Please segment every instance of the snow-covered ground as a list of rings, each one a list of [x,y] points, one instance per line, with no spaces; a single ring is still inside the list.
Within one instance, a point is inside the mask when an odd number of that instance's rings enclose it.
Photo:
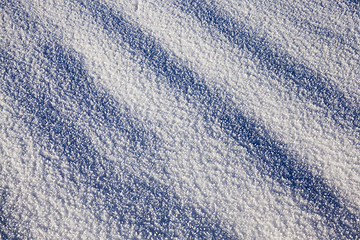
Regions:
[[[0,239],[360,239],[360,4],[356,1],[316,0],[312,1],[158,0],[101,1],[79,0],[2,0],[0,4],[0,222]]]

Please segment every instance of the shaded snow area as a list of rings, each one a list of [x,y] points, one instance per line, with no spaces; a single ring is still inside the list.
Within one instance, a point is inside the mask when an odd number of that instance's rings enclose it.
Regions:
[[[360,3],[356,0],[259,1],[252,0],[0,0],[0,239],[360,239]]]

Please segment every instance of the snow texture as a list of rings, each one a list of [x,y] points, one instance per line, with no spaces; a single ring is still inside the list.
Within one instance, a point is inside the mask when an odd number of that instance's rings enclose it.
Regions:
[[[356,0],[259,1],[249,0],[56,0],[1,0],[0,8],[0,239],[360,239],[360,3]]]

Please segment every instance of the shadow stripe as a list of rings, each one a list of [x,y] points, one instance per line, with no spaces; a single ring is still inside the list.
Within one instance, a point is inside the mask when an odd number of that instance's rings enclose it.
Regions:
[[[188,101],[195,105],[209,124],[219,124],[224,131],[257,158],[256,164],[260,172],[265,176],[269,176],[286,188],[290,189],[296,202],[300,202],[305,199],[306,204],[300,206],[303,210],[318,214],[323,217],[329,228],[333,229],[338,237],[345,237],[349,239],[357,239],[360,235],[357,216],[349,211],[322,177],[314,175],[305,163],[295,159],[287,149],[286,145],[273,139],[270,133],[254,121],[245,117],[226,94],[216,89],[209,89],[197,74],[181,64],[181,60],[165,50],[158,44],[154,38],[146,34],[137,26],[124,19],[122,15],[95,1],[78,1],[92,14],[94,18],[120,46],[129,47],[135,58],[139,63],[144,64],[158,74],[166,77],[167,83],[180,94],[186,97]]]
[[[71,175],[67,176],[61,168],[61,159],[57,162],[48,162],[53,160],[47,159],[48,163],[59,171],[67,181],[72,181],[78,186],[82,185],[89,186],[98,193],[94,200],[84,199],[84,206],[89,205],[100,211],[101,207],[97,206],[98,202],[104,202],[109,215],[118,221],[118,226],[122,224],[136,225],[135,230],[147,239],[165,239],[179,237],[186,239],[194,239],[210,237],[224,239],[232,239],[229,235],[221,229],[220,222],[211,218],[205,210],[181,202],[180,198],[167,187],[161,184],[154,179],[148,177],[146,173],[141,173],[142,179],[124,170],[120,173],[114,171],[116,164],[100,154],[92,144],[90,139],[85,132],[72,123],[73,119],[67,115],[62,114],[57,103],[52,100],[48,93],[40,92],[29,85],[39,84],[28,77],[24,79],[16,79],[16,77],[29,74],[29,71],[20,68],[28,68],[17,62],[18,67],[7,63],[7,72],[3,75],[5,80],[2,90],[18,102],[18,106],[13,105],[16,111],[31,130],[32,135],[38,139],[38,144],[42,145],[45,151],[54,151],[69,163]],[[26,116],[21,114],[19,108],[25,108]],[[61,76],[55,79],[61,82]],[[180,234],[176,229],[182,229]],[[76,112],[71,116],[77,116]],[[100,220],[101,211],[98,216]]]
[[[5,204],[6,204],[6,200],[10,195],[11,194],[8,187],[6,186],[0,186],[0,239],[25,239],[31,235],[29,230],[25,228],[21,228],[17,225],[18,221],[11,215],[11,210],[4,208]],[[11,209],[15,206],[11,206],[10,209]]]
[[[328,79],[306,66],[297,62],[295,58],[281,50],[273,44],[272,44],[264,37],[256,35],[255,31],[249,26],[242,22],[237,22],[229,16],[217,10],[212,6],[201,0],[179,0],[177,3],[178,7],[185,12],[195,17],[206,26],[215,28],[220,32],[233,44],[252,53],[259,61],[259,65],[261,69],[269,71],[277,75],[280,83],[288,89],[296,93],[302,99],[307,99],[317,106],[321,107],[327,111],[327,115],[333,119],[336,123],[344,129],[351,131],[356,131],[358,136],[360,128],[360,112],[358,100],[350,98]]]
[[[53,151],[69,163],[71,176],[66,175],[61,168],[61,160],[55,161],[48,159],[47,162],[54,167],[67,179],[78,185],[90,186],[97,194],[96,200],[84,199],[84,206],[89,205],[97,210],[99,219],[101,215],[99,201],[103,202],[109,215],[117,221],[119,229],[125,224],[134,225],[137,232],[147,239],[166,239],[178,237],[185,239],[211,238],[216,239],[233,239],[230,235],[220,227],[221,222],[202,209],[183,202],[170,188],[147,176],[147,172],[141,173],[141,178],[129,172],[125,169],[121,172],[114,171],[116,164],[99,153],[86,133],[86,129],[82,129],[74,120],[80,113],[73,109],[69,109],[67,114],[63,113],[63,101],[71,102],[89,116],[97,124],[103,124],[113,127],[118,124],[129,131],[119,131],[126,136],[126,142],[141,142],[146,134],[138,136],[138,128],[134,125],[142,125],[132,117],[130,113],[126,113],[124,120],[108,120],[113,118],[112,113],[107,113],[108,109],[120,105],[110,96],[104,96],[103,92],[96,87],[84,67],[79,56],[75,53],[67,50],[47,36],[42,36],[43,39],[49,38],[49,40],[41,40],[36,47],[39,51],[40,59],[36,60],[45,71],[46,80],[31,73],[32,66],[22,62],[13,60],[11,54],[0,50],[1,74],[2,78],[0,88],[5,94],[13,99],[12,104],[19,117],[26,123],[32,134],[45,151]],[[17,18],[19,25],[36,37],[38,27],[31,27],[36,22],[30,22],[18,4],[10,6],[8,10],[13,12],[13,18]],[[137,148],[126,148],[131,154],[136,156]]]
[[[7,192],[7,188],[5,188],[2,186],[1,185],[0,194],[0,235],[1,239],[8,239],[10,238],[9,235],[13,235],[10,237],[14,238],[17,235],[16,230],[13,230],[9,222],[9,218],[8,214],[5,213],[3,207],[4,206],[6,202],[6,198],[8,194]]]
[[[296,27],[301,30],[305,30],[307,32],[311,34],[317,35],[317,37],[319,37],[328,44],[330,45],[345,46],[353,51],[358,55],[360,55],[360,49],[358,45],[355,43],[357,43],[355,35],[349,34],[351,33],[343,34],[336,33],[331,29],[326,27],[320,26],[316,23],[311,23],[310,21],[302,19],[297,19],[296,17],[292,17],[291,20],[295,27]]]
[[[153,150],[156,150],[160,140],[153,132],[145,130],[144,124],[135,118],[130,116],[128,107],[119,105],[116,100],[101,87],[96,85],[92,78],[87,76],[87,72],[82,65],[82,56],[73,52],[69,53],[66,49],[55,41],[53,45],[49,42],[40,41],[38,46],[36,47],[36,51],[42,54],[44,58],[48,60],[45,64],[49,64],[50,67],[44,70],[54,79],[61,77],[62,81],[54,81],[53,87],[59,92],[60,97],[72,101],[97,123],[101,123],[110,128],[114,128],[127,138],[129,142],[125,149],[140,157]],[[23,29],[31,33],[47,35],[50,34],[43,31],[44,28],[40,24],[33,20],[24,20],[27,19],[32,19],[29,14],[21,9],[21,4],[13,4],[8,1],[12,9],[8,11],[14,22]],[[67,108],[63,102],[58,102],[65,108]],[[58,54],[63,51],[65,54]],[[42,37],[36,36],[40,39]]]

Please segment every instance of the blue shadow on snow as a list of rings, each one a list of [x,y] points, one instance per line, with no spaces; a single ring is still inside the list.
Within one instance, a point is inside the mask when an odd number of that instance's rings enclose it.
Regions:
[[[250,26],[247,27],[245,23],[235,21],[231,16],[216,10],[216,8],[208,4],[203,0],[179,0],[177,4],[183,11],[192,15],[205,25],[216,29],[221,33],[233,44],[242,49],[248,50],[253,56],[259,60],[259,65],[261,69],[271,72],[278,76],[278,81],[288,89],[296,93],[298,97],[307,99],[317,106],[321,107],[327,111],[327,115],[333,119],[338,125],[345,129],[352,131],[360,132],[360,109],[356,99],[351,98],[337,88],[337,86],[328,79],[305,65],[298,63],[295,58],[281,50],[273,44],[272,44],[264,37],[258,36]]]
[[[78,1],[91,13],[96,21],[103,26],[120,46],[131,49],[136,61],[146,65],[156,73],[167,78],[167,83],[180,94],[186,97],[188,101],[198,108],[206,121],[210,124],[217,124],[251,154],[257,158],[256,164],[259,170],[264,176],[268,176],[286,188],[290,189],[296,201],[306,200],[306,204],[299,206],[304,210],[320,215],[324,220],[329,228],[333,229],[337,237],[345,237],[349,239],[355,239],[360,237],[360,232],[358,224],[358,217],[349,210],[322,177],[314,175],[305,163],[297,159],[286,149],[286,145],[273,139],[270,133],[254,121],[245,117],[236,107],[234,103],[222,91],[208,88],[200,77],[181,63],[181,61],[161,47],[154,38],[146,34],[137,26],[126,20],[118,13],[97,2]],[[214,12],[207,12],[194,7],[210,23],[220,19],[210,20]],[[278,61],[284,61],[279,56],[272,60],[265,60],[266,65],[270,67]],[[248,37],[244,38],[252,42],[253,47],[260,47],[262,43]],[[267,53],[259,53],[259,57],[265,57],[275,53],[267,49]],[[273,70],[280,71],[299,66],[285,66]],[[328,94],[336,94],[338,92],[324,91],[321,96]],[[309,91],[313,91],[312,86],[309,82]],[[310,74],[311,70],[306,70],[305,74]],[[223,20],[222,24],[226,26],[227,22]],[[301,82],[300,76],[297,81]]]
[[[125,137],[124,144],[132,156],[151,159],[150,152],[141,150],[153,147],[158,144],[156,138],[143,127],[141,123],[129,113],[123,110],[119,111],[120,104],[112,97],[95,85],[94,81],[88,74],[81,61],[81,57],[73,51],[68,50],[49,37],[48,33],[39,31],[42,27],[32,19],[22,8],[20,4],[6,1],[5,10],[11,13],[12,20],[31,36],[40,40],[35,48],[38,52],[38,56],[33,56],[32,64],[26,63],[13,57],[11,52],[0,49],[1,75],[0,90],[13,100],[11,104],[18,115],[28,127],[32,136],[45,151],[55,152],[61,160],[52,160],[48,157],[46,162],[60,172],[65,180],[90,189],[97,196],[93,199],[84,197],[84,205],[97,209],[96,213],[99,219],[101,214],[100,209],[104,208],[108,215],[117,221],[119,232],[122,226],[133,226],[135,231],[145,238],[163,239],[181,237],[188,239],[210,238],[215,239],[233,239],[230,235],[220,227],[221,222],[202,209],[183,202],[169,187],[148,176],[145,172],[135,174],[130,172],[125,168],[120,172],[115,170],[119,164],[112,161],[100,154],[88,135],[87,130],[81,127],[81,123],[76,122],[78,116],[85,115],[95,124],[103,125]],[[36,63],[44,70],[44,75],[39,76],[31,70]],[[66,161],[70,169],[69,174],[61,167],[61,161]],[[1,222],[1,227],[6,235],[7,223]],[[138,145],[140,145],[141,156],[138,155]],[[72,103],[70,109],[65,103]]]

